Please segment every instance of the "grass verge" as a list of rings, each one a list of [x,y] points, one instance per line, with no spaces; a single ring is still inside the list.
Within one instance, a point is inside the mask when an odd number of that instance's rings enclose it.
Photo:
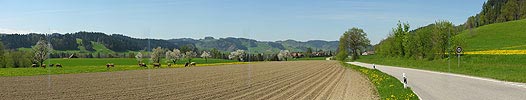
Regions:
[[[418,96],[409,88],[404,88],[403,84],[398,80],[394,77],[380,71],[366,68],[349,64],[343,63],[342,61],[342,65],[343,65],[350,68],[360,72],[368,77],[368,78],[375,86],[378,92],[381,99],[382,100],[418,100]]]

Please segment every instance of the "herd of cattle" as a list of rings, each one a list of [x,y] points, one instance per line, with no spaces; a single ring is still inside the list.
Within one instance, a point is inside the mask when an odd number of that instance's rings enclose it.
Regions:
[[[187,63],[189,62],[185,63],[185,67],[196,66],[196,64],[198,63],[194,62]],[[61,68],[62,68],[62,65],[58,63],[56,64],[50,64],[49,67],[56,67],[54,66]],[[115,67],[115,64],[113,63],[107,63],[106,66],[108,68]],[[153,63],[153,67],[156,68],[160,68],[161,64],[159,63]],[[147,64],[143,63],[139,63],[139,65],[138,63],[139,67],[148,67]],[[47,66],[46,64],[42,64],[40,67],[46,68]],[[38,67],[37,64],[33,64],[30,66],[34,67]],[[167,66],[170,67],[173,65],[170,63],[168,63]]]
[[[60,64],[51,64],[48,66],[53,67],[54,67],[54,66],[62,68],[62,65]],[[47,65],[46,64],[42,64],[41,67],[46,68]],[[33,64],[30,66],[34,67],[37,67],[37,64]]]
[[[185,67],[196,66],[196,64],[198,63],[194,62],[187,63],[189,62],[185,63]],[[160,68],[161,64],[159,63],[153,63],[153,67],[156,68]],[[148,67],[147,64],[143,63],[139,63],[139,65],[138,63],[139,67]],[[106,63],[107,68],[113,67],[116,66],[112,63],[108,63],[107,65]],[[167,66],[170,67],[173,65],[170,63],[168,63]]]

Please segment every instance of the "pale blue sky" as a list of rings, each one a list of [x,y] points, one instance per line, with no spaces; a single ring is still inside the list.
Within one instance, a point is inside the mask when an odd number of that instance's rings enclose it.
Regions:
[[[206,36],[212,36],[217,38],[228,37],[241,37],[267,41],[271,41],[291,39],[303,41],[310,40],[338,40],[341,34],[350,28],[355,27],[364,29],[374,45],[386,37],[399,20],[410,24],[412,29],[432,23],[438,20],[448,20],[456,24],[461,24],[470,16],[480,12],[481,7],[485,0],[300,0],[296,1],[274,0],[0,0],[0,33],[54,32],[67,33],[82,31],[91,31],[104,32],[110,34],[122,34],[134,37],[142,38],[146,37],[163,39],[182,38],[202,38]]]

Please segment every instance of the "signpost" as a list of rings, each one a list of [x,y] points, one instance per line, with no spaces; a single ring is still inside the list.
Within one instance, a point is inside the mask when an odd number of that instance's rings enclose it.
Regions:
[[[462,52],[462,48],[461,47],[457,47],[456,50],[457,57],[458,61],[458,67],[460,67],[460,56]]]

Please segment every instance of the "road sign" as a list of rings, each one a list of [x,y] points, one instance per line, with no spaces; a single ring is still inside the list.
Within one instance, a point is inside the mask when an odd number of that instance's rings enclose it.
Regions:
[[[460,67],[460,57],[462,50],[462,48],[460,46],[456,48],[457,57],[458,59],[458,67]]]
[[[456,49],[456,53],[459,54],[462,52],[462,48],[461,47],[457,47]]]

